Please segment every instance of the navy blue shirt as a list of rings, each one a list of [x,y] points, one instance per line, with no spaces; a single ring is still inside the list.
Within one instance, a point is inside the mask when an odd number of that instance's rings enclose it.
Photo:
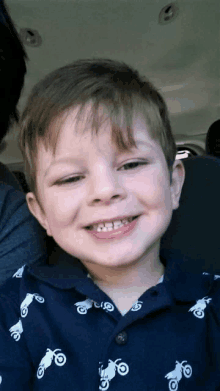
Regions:
[[[160,282],[146,291],[123,317],[111,299],[88,277],[88,273],[77,259],[72,267],[64,255],[63,264],[49,265],[42,259],[38,263],[20,268],[14,275],[3,284],[0,291],[0,391],[40,391],[63,390],[86,391],[108,390],[113,391],[147,390],[161,391],[170,390],[215,391],[220,389],[220,276],[207,273],[184,273],[184,265],[167,264],[164,276]]]

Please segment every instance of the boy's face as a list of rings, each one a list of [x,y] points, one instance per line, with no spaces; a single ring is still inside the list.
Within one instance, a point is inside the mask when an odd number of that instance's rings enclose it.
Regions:
[[[111,143],[111,129],[107,121],[101,128],[97,138],[89,132],[82,136],[74,131],[76,125],[74,120],[77,110],[73,109],[63,124],[58,140],[55,157],[51,150],[46,151],[41,143],[39,147],[37,173],[37,186],[42,210],[33,193],[27,193],[27,201],[31,211],[47,231],[48,235],[52,236],[61,248],[82,261],[89,270],[89,265],[111,267],[128,266],[136,263],[138,259],[142,259],[152,252],[155,256],[159,254],[160,240],[169,225],[173,210],[178,208],[180,196],[185,174],[182,162],[178,160],[174,163],[173,176],[173,181],[171,185],[166,160],[160,145],[152,139],[141,116],[137,116],[133,124],[135,140],[141,142],[132,153],[118,153],[116,149]],[[135,228],[127,235],[106,239],[97,239],[85,228],[98,220],[113,220],[119,216],[135,216],[140,215],[137,220]],[[138,165],[133,162],[146,163]]]

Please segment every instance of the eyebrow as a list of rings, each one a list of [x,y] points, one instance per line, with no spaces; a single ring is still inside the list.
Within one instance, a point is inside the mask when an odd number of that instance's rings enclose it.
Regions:
[[[152,147],[152,145],[148,142],[143,140],[139,140],[135,142],[137,143],[135,144],[140,145],[144,145],[147,146],[145,145],[150,146]]]
[[[67,158],[52,162],[50,166],[49,166],[45,172],[44,176],[45,178],[47,174],[51,167],[60,163],[73,162],[78,162],[83,160],[83,158],[71,157],[72,158]],[[136,145],[142,145],[146,146],[150,148],[153,148],[153,145],[146,141],[142,140],[138,140],[137,142],[136,140]]]

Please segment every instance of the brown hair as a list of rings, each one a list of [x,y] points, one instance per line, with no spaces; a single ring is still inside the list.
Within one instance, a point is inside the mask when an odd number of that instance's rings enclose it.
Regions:
[[[55,153],[57,138],[65,116],[72,109],[77,106],[80,108],[77,118],[83,115],[85,106],[92,102],[91,116],[88,120],[92,120],[92,131],[96,130],[96,136],[103,119],[99,117],[99,108],[105,106],[108,112],[112,127],[112,141],[120,151],[129,151],[133,147],[137,147],[133,137],[132,126],[133,115],[140,113],[144,115],[152,138],[157,139],[162,148],[171,174],[177,151],[170,124],[166,105],[162,97],[152,84],[135,70],[121,62],[105,59],[93,59],[89,60],[79,60],[52,72],[33,87],[20,121],[20,146],[24,159],[26,178],[31,191],[36,193],[36,176],[37,148],[40,140],[42,141],[46,149],[53,148],[53,153]],[[83,131],[91,128],[84,126]],[[51,126],[55,121],[58,126]]]

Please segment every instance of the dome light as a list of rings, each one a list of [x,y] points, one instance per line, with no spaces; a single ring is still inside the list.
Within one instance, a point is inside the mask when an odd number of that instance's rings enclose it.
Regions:
[[[159,24],[163,24],[162,25],[170,23],[178,16],[179,10],[179,9],[176,3],[171,3],[162,8],[161,12],[160,10],[159,19]]]

